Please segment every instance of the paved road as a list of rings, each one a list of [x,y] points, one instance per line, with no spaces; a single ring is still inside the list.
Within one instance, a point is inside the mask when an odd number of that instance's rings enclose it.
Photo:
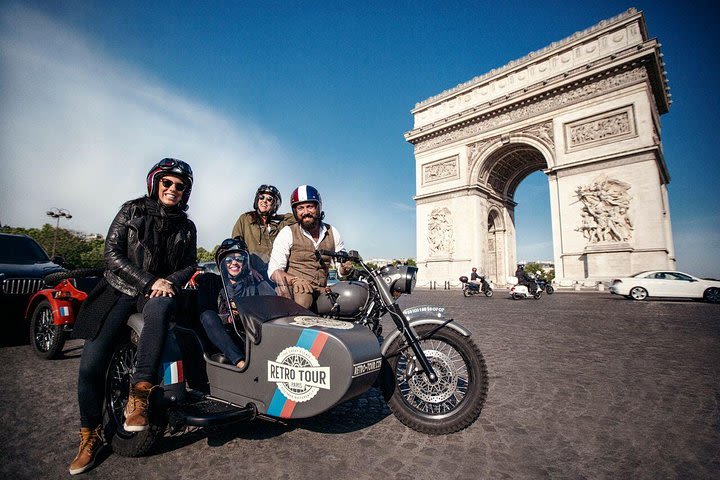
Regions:
[[[84,476],[88,478],[233,479],[251,478],[284,479],[421,479],[470,478],[515,479],[720,478],[720,306],[687,301],[632,302],[603,293],[560,293],[535,300],[511,301],[500,292],[493,298],[464,298],[456,291],[421,291],[403,299],[403,306],[431,303],[446,304],[451,314],[469,328],[485,356],[490,374],[489,396],[479,421],[461,433],[440,437],[423,435],[407,429],[392,416],[376,390],[310,420],[288,424],[257,421],[208,432],[199,430],[165,438],[159,449],[143,459],[123,458],[108,452],[99,466]],[[0,478],[69,478],[66,468],[77,449],[76,377],[82,345],[75,341],[66,346],[64,359],[43,362],[30,353],[28,345],[0,348]]]

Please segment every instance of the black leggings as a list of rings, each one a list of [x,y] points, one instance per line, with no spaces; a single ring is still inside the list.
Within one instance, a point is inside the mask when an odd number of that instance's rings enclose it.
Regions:
[[[78,399],[82,427],[93,428],[101,424],[105,383],[105,374],[112,355],[129,316],[137,311],[137,298],[122,294],[106,318],[97,336],[91,340],[86,340],[83,348],[78,381]],[[137,356],[137,367],[132,379],[132,385],[143,380],[155,384],[169,318],[174,311],[175,301],[173,297],[157,297],[149,299],[143,308],[144,327],[139,342]]]

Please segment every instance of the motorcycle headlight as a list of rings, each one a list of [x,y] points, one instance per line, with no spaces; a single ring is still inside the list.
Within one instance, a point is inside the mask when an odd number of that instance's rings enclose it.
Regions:
[[[410,294],[414,288],[416,282],[417,272],[418,269],[416,267],[401,265],[403,266],[392,266],[390,265],[383,268],[380,272],[386,284],[389,286],[391,293],[396,294]]]

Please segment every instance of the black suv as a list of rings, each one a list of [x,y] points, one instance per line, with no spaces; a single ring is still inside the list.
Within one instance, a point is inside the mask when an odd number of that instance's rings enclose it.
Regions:
[[[47,254],[35,240],[25,235],[20,235],[0,233],[0,310],[2,317],[10,322],[0,326],[3,332],[0,336],[17,341],[27,330],[22,319],[30,296],[45,286],[43,278],[50,273],[64,270],[61,266],[51,261]]]

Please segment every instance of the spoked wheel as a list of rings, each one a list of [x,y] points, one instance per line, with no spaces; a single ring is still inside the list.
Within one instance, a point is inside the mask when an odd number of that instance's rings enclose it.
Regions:
[[[55,325],[53,322],[53,314],[52,307],[48,300],[43,300],[36,307],[31,318],[30,325],[30,343],[33,347],[33,351],[41,358],[50,359],[55,358],[63,349],[66,338],[62,325]]]
[[[704,298],[707,302],[714,303],[720,303],[720,289],[718,288],[712,287],[707,289],[704,293]]]
[[[480,414],[486,398],[488,385],[488,373],[482,353],[472,340],[449,328],[443,328],[419,343],[439,378],[435,383],[431,383],[424,373],[420,372],[412,350],[404,344],[404,337],[398,337],[390,348],[384,366],[382,388],[386,400],[394,415],[405,425],[419,432],[436,435],[452,433],[464,429],[473,423]],[[416,330],[420,339],[436,327],[435,325],[420,325]]]
[[[639,301],[645,300],[648,297],[648,293],[644,288],[640,287],[633,287],[630,291],[630,295],[632,299]]]
[[[113,451],[123,456],[134,457],[141,456],[147,453],[164,433],[166,422],[158,415],[150,415],[150,429],[139,432],[128,432],[124,430],[124,409],[128,399],[131,376],[135,369],[137,358],[137,340],[133,333],[133,338],[122,343],[114,352],[106,377],[105,410],[106,420],[106,430],[109,434]]]

